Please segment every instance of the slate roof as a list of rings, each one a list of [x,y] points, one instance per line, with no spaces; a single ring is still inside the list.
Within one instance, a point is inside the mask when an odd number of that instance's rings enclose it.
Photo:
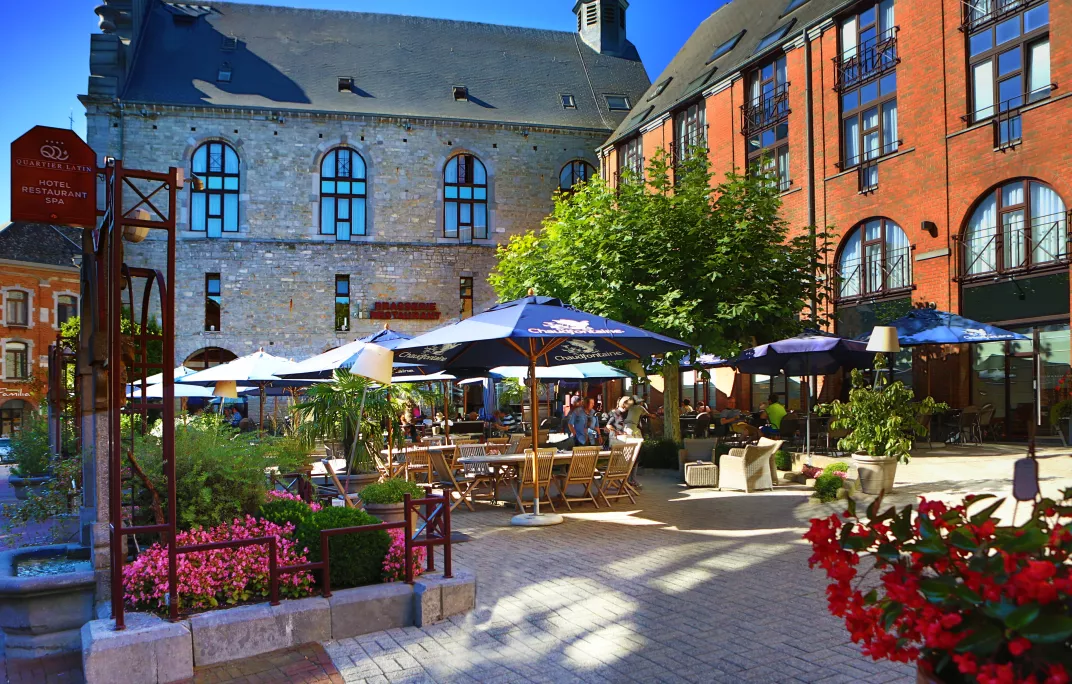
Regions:
[[[38,223],[12,222],[0,228],[0,259],[73,268],[72,257],[81,254],[82,229]]]
[[[666,68],[653,82],[645,94],[635,102],[633,110],[608,140],[607,145],[630,136],[642,126],[715,85],[733,76],[751,63],[762,61],[782,45],[799,38],[804,28],[813,26],[856,0],[808,0],[789,13],[784,12],[791,4],[791,0],[733,0],[715,11],[699,26]],[[786,25],[790,25],[787,34],[761,51],[755,51],[763,38]],[[733,48],[714,60],[710,60],[717,48],[743,31],[743,35]],[[653,95],[667,79],[672,79],[658,96]]]
[[[650,83],[634,47],[631,60],[600,54],[585,45],[575,33],[386,14],[301,9],[223,2],[157,3],[149,15],[122,97],[129,102],[228,107],[249,107],[468,120],[604,130],[614,130],[627,113],[608,109],[603,94],[628,95],[634,102]],[[354,77],[354,92],[338,92],[338,77]],[[467,86],[470,101],[454,101],[452,86]],[[231,67],[231,82],[217,82],[218,71],[225,62]],[[563,109],[560,94],[573,94],[577,108]],[[228,51],[227,38],[238,39],[234,49]]]

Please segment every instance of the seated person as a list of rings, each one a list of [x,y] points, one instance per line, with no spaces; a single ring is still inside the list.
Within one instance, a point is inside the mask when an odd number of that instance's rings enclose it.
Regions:
[[[504,413],[500,410],[496,409],[493,413],[491,419],[487,424],[491,431],[499,434],[508,432],[508,428],[503,421],[505,420]]]
[[[727,436],[731,431],[732,425],[743,420],[741,411],[737,409],[735,400],[730,398],[726,406],[719,414],[716,427],[716,433],[720,436]]]
[[[697,414],[694,433],[697,438],[704,438],[708,437],[712,421],[712,414],[709,408],[701,404],[701,409]]]
[[[762,427],[761,431],[765,436],[774,437],[778,435],[782,419],[787,413],[787,409],[779,402],[777,394],[770,394],[765,412],[770,425]]]

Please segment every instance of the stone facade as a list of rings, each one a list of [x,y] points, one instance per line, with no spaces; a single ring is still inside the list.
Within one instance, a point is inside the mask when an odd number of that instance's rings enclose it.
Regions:
[[[190,186],[180,192],[176,301],[177,362],[203,347],[222,347],[242,356],[261,347],[274,354],[300,359],[381,328],[384,322],[366,316],[374,301],[435,302],[442,319],[392,321],[393,328],[417,334],[458,316],[461,308],[459,277],[474,277],[474,312],[492,304],[496,297],[485,279],[495,264],[495,247],[515,235],[538,227],[550,210],[562,167],[575,158],[596,164],[595,151],[606,132],[373,117],[202,110],[161,106],[133,111],[110,104],[87,102],[88,142],[100,155],[121,158],[125,167],[160,171],[172,165],[190,171],[193,152],[205,141],[222,140],[233,146],[240,159],[239,232],[212,239],[190,230]],[[368,170],[367,234],[339,243],[332,235],[319,235],[319,176],[321,159],[331,150],[344,144],[361,154]],[[489,238],[466,245],[443,237],[443,168],[450,157],[463,152],[478,156],[488,171]],[[222,318],[219,332],[204,332],[205,273],[221,274]],[[334,283],[336,275],[351,276],[351,331],[334,331]],[[161,266],[163,244],[151,240],[128,248],[128,262]]]

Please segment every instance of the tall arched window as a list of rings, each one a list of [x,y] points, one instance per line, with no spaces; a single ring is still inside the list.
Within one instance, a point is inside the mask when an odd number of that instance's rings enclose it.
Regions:
[[[4,344],[4,375],[6,379],[20,380],[29,378],[29,352],[27,343],[16,341],[9,341]]]
[[[590,164],[582,160],[573,160],[565,165],[560,172],[560,182],[559,189],[563,192],[570,192],[575,184],[586,182],[595,174],[595,168]]]
[[[335,235],[337,240],[344,241],[350,239],[352,235],[366,235],[366,166],[362,157],[353,149],[342,147],[330,151],[322,161],[320,179],[321,205],[320,233],[324,235]]]
[[[1023,270],[1039,265],[1064,263],[1068,258],[1066,206],[1060,196],[1051,188],[1039,182],[1022,179],[1006,183],[996,188],[981,200],[969,220],[963,235],[963,275],[968,276]]]
[[[239,157],[231,146],[220,141],[210,141],[197,148],[192,159],[192,174],[203,182],[203,190],[193,189],[191,195],[191,231],[206,232],[208,237],[220,237],[223,232],[238,232]]]
[[[473,239],[487,239],[489,231],[487,209],[487,176],[485,168],[481,161],[471,154],[461,154],[449,159],[444,172],[444,238],[458,238],[461,243],[469,242]]]
[[[908,288],[912,286],[911,255],[911,246],[906,234],[895,222],[884,218],[875,218],[858,225],[846,236],[838,261],[838,297],[843,300],[858,297],[884,294]]]

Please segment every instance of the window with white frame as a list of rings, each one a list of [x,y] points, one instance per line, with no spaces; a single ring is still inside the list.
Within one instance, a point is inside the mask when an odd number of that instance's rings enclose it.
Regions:
[[[17,341],[9,341],[4,344],[4,362],[5,378],[11,380],[23,380],[29,378],[29,350],[28,346],[25,342]]]
[[[28,292],[20,290],[8,290],[5,294],[5,325],[13,327],[29,327],[30,323],[30,296]]]
[[[875,218],[866,221],[852,229],[844,240],[838,260],[838,299],[844,300],[865,296],[877,296],[911,287],[913,283],[911,245],[906,234],[899,225],[887,218]]]
[[[1036,181],[1022,179],[1008,182],[996,188],[981,199],[970,217],[963,236],[963,261],[962,274],[968,277],[1022,270],[1037,266],[1051,265],[1057,266],[1068,261],[1068,234],[1066,205],[1062,199],[1051,187]]]

